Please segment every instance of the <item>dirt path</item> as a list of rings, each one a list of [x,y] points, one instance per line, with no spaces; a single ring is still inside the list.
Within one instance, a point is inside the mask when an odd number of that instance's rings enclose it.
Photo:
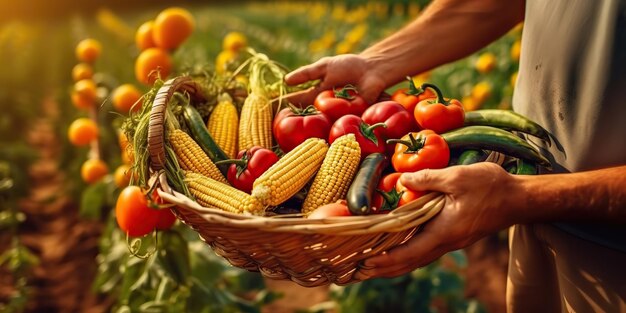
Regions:
[[[78,205],[64,190],[66,180],[73,178],[64,177],[64,170],[59,168],[59,142],[54,127],[59,115],[57,104],[49,100],[42,104],[41,116],[34,121],[32,129],[28,135],[28,141],[39,153],[40,157],[30,168],[31,191],[29,196],[20,202],[20,210],[26,214],[27,220],[20,226],[20,239],[41,261],[34,271],[34,276],[30,283],[33,293],[29,299],[27,311],[32,312],[104,312],[107,306],[105,301],[96,297],[91,291],[91,283],[96,272],[96,264],[95,260],[98,250],[97,244],[102,228],[101,223],[82,220],[78,218]]]

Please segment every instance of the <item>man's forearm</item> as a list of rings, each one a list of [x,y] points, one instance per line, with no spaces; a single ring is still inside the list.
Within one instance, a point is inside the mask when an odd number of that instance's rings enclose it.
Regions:
[[[519,176],[515,178],[515,183],[520,189],[512,192],[511,203],[516,216],[512,218],[519,223],[546,222],[555,221],[580,221],[618,223],[626,223],[626,166],[568,174],[556,174],[532,176]]]
[[[388,85],[392,85],[404,79],[407,74],[417,74],[435,67],[464,57],[476,51],[501,36],[512,27],[523,19],[524,9],[524,0],[509,1],[487,0],[476,1],[454,0],[440,0],[432,2],[419,17],[400,31],[367,49],[361,53],[384,79]]]

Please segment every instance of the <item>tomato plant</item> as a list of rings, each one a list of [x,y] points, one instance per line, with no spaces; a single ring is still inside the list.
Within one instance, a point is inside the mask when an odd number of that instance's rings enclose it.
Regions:
[[[81,176],[84,181],[91,184],[96,182],[105,176],[108,172],[108,167],[104,161],[99,159],[90,159],[85,161],[81,167]]]
[[[150,48],[156,47],[153,37],[154,21],[150,20],[140,25],[135,33],[135,43],[140,52]]]
[[[113,91],[112,96],[112,103],[114,107],[118,112],[122,113],[127,114],[131,111],[136,112],[141,108],[141,102],[139,102],[142,95],[140,91],[132,84],[124,84],[119,86]]]
[[[79,146],[83,146],[87,145],[93,141],[97,139],[99,132],[98,127],[94,121],[88,118],[79,118],[74,121],[70,125],[68,129],[68,138],[70,142],[74,145]]]
[[[193,17],[190,12],[182,8],[176,7],[172,7],[164,10],[158,14],[154,22],[152,33],[153,39],[157,47],[168,50],[175,49],[189,37],[193,31],[195,26],[195,22]]]
[[[75,51],[77,59],[80,61],[88,63],[93,63],[100,55],[102,48],[100,42],[91,38],[81,40],[78,44]]]
[[[92,66],[86,63],[77,63],[72,69],[72,77],[75,82],[77,82],[84,79],[91,79],[93,76],[93,71]]]
[[[173,63],[170,55],[165,50],[158,48],[148,48],[140,53],[135,62],[135,77],[140,82],[147,85],[152,85],[156,79],[159,75],[161,79],[166,79],[169,75],[172,69]]]

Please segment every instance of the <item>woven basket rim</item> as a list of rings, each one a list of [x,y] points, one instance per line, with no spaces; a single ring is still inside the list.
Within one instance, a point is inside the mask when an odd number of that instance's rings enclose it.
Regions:
[[[239,228],[254,229],[261,231],[309,234],[353,235],[386,232],[399,232],[422,225],[440,212],[445,203],[445,195],[437,192],[430,192],[416,200],[399,207],[386,214],[380,214],[357,216],[349,216],[331,217],[320,219],[310,219],[291,215],[287,217],[279,215],[268,217],[251,215],[237,214],[215,208],[205,207],[181,193],[174,190],[168,185],[165,174],[161,172],[158,176],[160,186],[156,190],[163,199],[179,207],[190,210],[208,220],[217,223]]]

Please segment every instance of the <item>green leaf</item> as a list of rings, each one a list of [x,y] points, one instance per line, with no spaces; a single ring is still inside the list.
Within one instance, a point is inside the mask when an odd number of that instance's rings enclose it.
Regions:
[[[106,203],[107,189],[107,185],[102,180],[87,187],[82,193],[81,198],[80,215],[87,219],[99,220],[101,217],[103,207]]]
[[[175,231],[163,231],[158,234],[160,240],[158,246],[157,257],[158,261],[162,268],[171,278],[173,280],[179,284],[185,284],[187,277],[191,271],[190,267],[189,252],[187,243],[179,233]]]

